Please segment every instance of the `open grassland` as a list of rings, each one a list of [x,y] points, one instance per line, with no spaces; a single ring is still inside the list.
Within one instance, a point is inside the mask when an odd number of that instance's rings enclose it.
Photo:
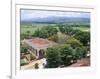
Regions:
[[[88,27],[71,27],[76,30],[77,28],[77,30],[86,31],[90,31],[90,28]]]
[[[34,34],[35,30],[40,29],[45,26],[55,26],[55,24],[37,24],[27,25],[21,24],[20,29],[20,33],[22,34],[26,34],[29,30],[30,34],[30,35]]]
[[[41,24],[34,26],[30,26],[26,25],[28,26],[21,25],[20,30],[21,34],[25,34],[29,31],[31,36],[33,33],[34,35],[34,31],[38,29],[40,29],[45,25],[39,25]]]

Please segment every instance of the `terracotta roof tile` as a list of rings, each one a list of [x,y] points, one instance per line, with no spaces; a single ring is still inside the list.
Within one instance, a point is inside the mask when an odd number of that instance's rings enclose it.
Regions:
[[[35,39],[31,39],[30,42],[33,44],[42,45],[49,44],[49,41],[47,39],[39,38],[33,38]]]

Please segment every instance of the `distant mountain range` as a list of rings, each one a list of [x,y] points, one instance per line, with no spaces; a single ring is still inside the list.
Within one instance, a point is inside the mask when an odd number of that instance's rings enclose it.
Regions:
[[[90,18],[86,18],[85,16],[85,18],[81,17],[57,17],[53,16],[53,17],[39,18],[33,18],[28,20],[24,20],[20,22],[22,23],[90,23]]]

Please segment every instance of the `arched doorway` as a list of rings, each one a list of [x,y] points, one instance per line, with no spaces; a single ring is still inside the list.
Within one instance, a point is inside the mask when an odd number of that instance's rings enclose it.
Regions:
[[[39,52],[39,59],[44,58],[45,52],[43,49],[40,49]]]

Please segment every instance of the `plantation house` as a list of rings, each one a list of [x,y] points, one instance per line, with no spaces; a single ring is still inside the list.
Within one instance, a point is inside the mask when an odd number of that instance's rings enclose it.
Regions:
[[[35,55],[37,59],[43,58],[45,53],[45,50],[49,47],[47,46],[51,46],[55,44],[54,42],[50,41],[47,39],[40,38],[36,37],[36,38],[29,39],[25,39],[21,42],[28,47],[30,51],[31,52],[35,54],[33,55]]]

